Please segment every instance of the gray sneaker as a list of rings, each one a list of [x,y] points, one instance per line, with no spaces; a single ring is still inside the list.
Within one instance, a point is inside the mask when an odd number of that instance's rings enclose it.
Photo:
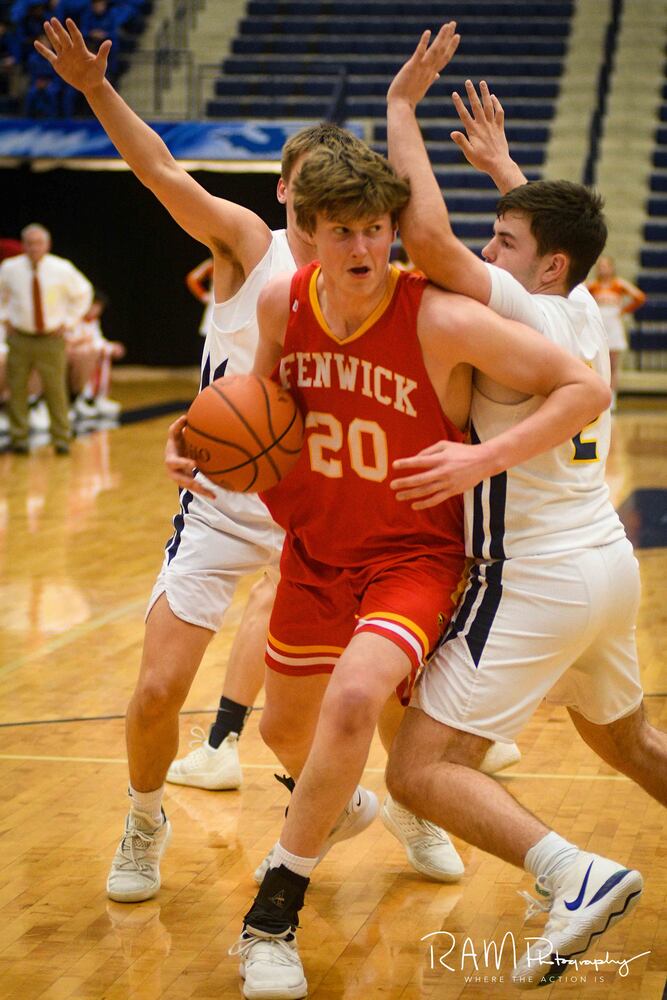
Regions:
[[[464,873],[464,864],[446,832],[435,824],[414,815],[387,795],[381,813],[382,823],[404,847],[410,864],[417,872],[435,880],[443,882],[457,882]]]
[[[213,747],[208,742],[207,734],[199,727],[194,727],[191,731],[193,738],[190,744],[193,749],[185,757],[172,761],[166,776],[167,782],[210,790],[231,790],[239,788],[242,782],[242,776],[238,748],[238,734],[233,732],[228,734],[217,749]]]
[[[137,902],[149,899],[156,895],[161,885],[159,863],[171,836],[171,825],[164,814],[161,824],[156,825],[148,815],[137,811],[131,810],[126,819],[125,831],[114,857],[107,881],[107,894],[110,899],[120,902]]]

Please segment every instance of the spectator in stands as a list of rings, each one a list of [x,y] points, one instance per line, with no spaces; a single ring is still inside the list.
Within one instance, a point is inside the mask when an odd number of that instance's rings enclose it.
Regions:
[[[88,311],[92,298],[92,287],[85,277],[68,261],[50,253],[51,239],[49,232],[42,225],[32,224],[22,230],[23,253],[0,263],[0,301],[4,310],[7,335],[7,379],[10,393],[8,413],[10,426],[11,448],[16,454],[26,454],[28,450],[28,384],[30,373],[35,369],[40,373],[50,417],[51,437],[57,454],[69,454],[70,427],[66,374],[65,335]]]
[[[10,237],[0,237],[0,262],[6,258],[19,255],[23,252],[23,246],[22,242]]]
[[[40,38],[43,32],[43,23],[49,17],[53,16],[57,5],[57,0],[26,0],[15,4],[10,11],[10,20],[15,26],[16,49],[15,54],[18,62],[25,66],[27,60],[32,53],[34,40]]]
[[[617,404],[617,396],[618,374],[621,356],[627,347],[626,333],[622,317],[639,309],[646,301],[646,294],[632,283],[616,275],[614,259],[608,256],[600,256],[596,266],[596,277],[587,283],[587,287],[597,302],[601,312],[608,340],[610,354],[612,399],[611,410],[615,411]]]
[[[46,118],[59,117],[61,113],[61,106],[60,99],[63,85],[56,73],[51,67],[44,68],[44,60],[33,50],[25,61],[25,67],[29,80],[25,103],[25,115],[32,118]],[[42,32],[38,39],[44,43],[47,41],[46,35]]]
[[[188,288],[192,295],[205,306],[200,325],[199,332],[202,337],[206,337],[213,312],[214,300],[212,286],[214,265],[213,258],[207,258],[188,273],[185,280]]]
[[[5,325],[6,313],[6,306],[0,300],[0,435],[6,435],[9,431],[9,419],[7,413],[8,390],[6,378],[6,362],[7,350]],[[20,241],[9,237],[0,237],[0,262],[5,259],[23,253],[23,246]]]
[[[92,52],[96,54],[104,39],[110,39],[112,43],[107,65],[107,76],[113,82],[117,76],[118,66],[117,54],[118,50],[118,31],[119,23],[122,19],[106,0],[91,0],[90,6],[82,12],[80,20],[80,29],[88,48]]]
[[[68,362],[68,375],[70,392],[74,395],[74,415],[81,419],[116,418],[120,411],[120,404],[108,397],[112,362],[125,356],[125,347],[120,341],[108,341],[104,336],[101,325],[101,317],[108,304],[108,297],[99,290],[95,290],[93,301],[87,313],[66,338],[66,351]]]
[[[10,25],[4,21],[0,21],[0,71],[7,71],[17,64],[17,42],[15,33],[11,30]]]

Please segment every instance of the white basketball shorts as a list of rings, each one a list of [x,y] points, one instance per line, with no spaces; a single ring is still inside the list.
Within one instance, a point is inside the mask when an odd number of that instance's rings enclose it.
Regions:
[[[165,593],[172,612],[183,621],[215,631],[219,630],[238,583],[242,577],[263,569],[277,582],[284,534],[281,528],[273,522],[267,508],[256,495],[232,493],[215,487],[216,499],[212,501],[183,490],[180,495],[181,510],[174,519],[174,534],[166,546],[164,561],[151,595],[145,617],[161,594]]]
[[[444,641],[423,672],[411,704],[443,724],[499,742],[513,742],[542,699],[568,706],[594,724],[607,724],[633,712],[641,703],[642,695],[635,640],[635,625],[640,596],[639,568],[628,539],[622,539],[608,546],[474,565],[466,589]]]
[[[618,307],[613,306],[600,306],[601,313],[610,351],[624,351],[627,347],[627,339],[624,325]]]

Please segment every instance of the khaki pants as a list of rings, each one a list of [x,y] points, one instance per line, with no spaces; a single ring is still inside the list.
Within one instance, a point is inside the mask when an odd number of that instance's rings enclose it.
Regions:
[[[8,413],[12,445],[27,445],[29,428],[28,419],[28,378],[34,368],[40,374],[51,423],[51,437],[54,445],[68,445],[70,438],[70,431],[65,344],[63,337],[58,335],[32,335],[13,330],[7,337],[8,352],[7,357],[7,380],[9,391]]]

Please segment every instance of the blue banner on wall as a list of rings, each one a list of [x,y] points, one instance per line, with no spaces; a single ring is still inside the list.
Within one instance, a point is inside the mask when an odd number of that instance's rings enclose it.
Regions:
[[[279,160],[282,147],[288,137],[311,122],[289,122],[281,123],[193,122],[166,122],[150,123],[152,128],[160,135],[175,158],[187,160]],[[0,158],[61,159],[83,158],[118,159],[118,153],[96,120],[89,121],[16,119],[0,119]],[[363,133],[361,125],[352,124],[347,127],[360,137]]]

